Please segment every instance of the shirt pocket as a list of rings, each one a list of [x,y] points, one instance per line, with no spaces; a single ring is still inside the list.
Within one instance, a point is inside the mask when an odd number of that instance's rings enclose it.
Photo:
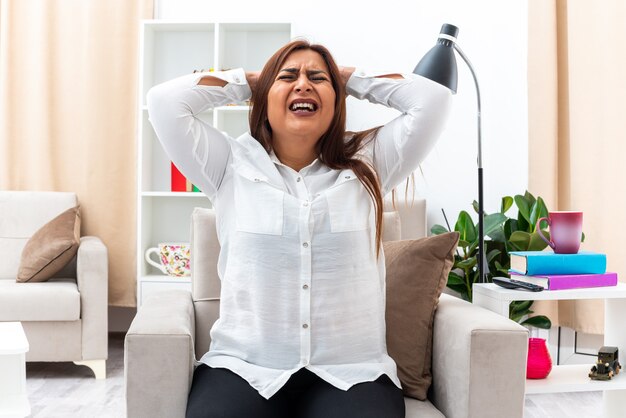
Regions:
[[[340,179],[332,186],[324,192],[328,205],[328,211],[330,223],[330,231],[333,233],[357,231],[368,229],[372,204],[368,192],[357,177],[352,170],[343,170],[340,175]]]
[[[234,192],[236,231],[272,235],[283,235],[284,206],[284,191],[269,182],[267,176],[246,166],[235,167],[234,184]]]

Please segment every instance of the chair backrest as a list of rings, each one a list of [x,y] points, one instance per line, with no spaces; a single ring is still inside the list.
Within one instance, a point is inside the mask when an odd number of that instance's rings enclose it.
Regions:
[[[0,280],[5,279],[16,280],[22,251],[29,238],[40,228],[55,217],[66,210],[76,206],[77,202],[76,194],[68,192],[41,192],[19,191],[0,191],[0,245],[3,255],[0,265]]]
[[[217,270],[217,265],[220,248],[216,232],[215,213],[212,209],[200,208],[195,208],[192,214],[191,229],[191,260],[192,294],[195,310],[196,338],[195,343],[196,357],[200,358],[210,348],[210,330],[219,315],[219,303],[221,284]],[[405,202],[397,202],[395,211],[389,199],[385,201],[383,240],[417,239],[426,236],[426,199],[417,199],[413,201]]]

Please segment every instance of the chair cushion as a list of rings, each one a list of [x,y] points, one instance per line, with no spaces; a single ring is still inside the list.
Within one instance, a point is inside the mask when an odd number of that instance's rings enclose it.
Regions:
[[[39,283],[18,283],[10,279],[0,280],[0,321],[72,321],[80,319],[80,296],[75,279],[52,279],[47,282]]]
[[[445,418],[445,416],[438,410],[435,407],[429,400],[423,401],[419,401],[415,399],[409,397],[405,397],[405,409],[406,411],[405,418]]]
[[[416,240],[391,241],[383,243],[386,263],[386,280],[387,286],[386,311],[387,351],[396,362],[398,369],[398,374],[405,395],[421,400],[425,400],[432,380],[431,369],[433,329],[434,314],[442,291],[446,285],[448,274],[453,264],[453,259],[459,236],[458,232],[454,232]]]
[[[80,215],[78,206],[65,211],[41,227],[27,242],[22,252],[17,278],[17,282],[39,282],[46,281],[65,266],[77,253],[80,240]]]

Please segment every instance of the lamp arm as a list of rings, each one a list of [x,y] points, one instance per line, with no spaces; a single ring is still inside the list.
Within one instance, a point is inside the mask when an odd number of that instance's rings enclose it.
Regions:
[[[478,161],[477,159],[478,168],[482,168],[482,144],[481,109],[481,97],[479,85],[476,74],[472,65],[468,58],[461,49],[455,41],[454,48],[465,62],[470,70],[476,89],[477,103],[478,115],[477,113],[478,121]]]
[[[473,78],[476,89],[477,105],[478,153],[477,163],[478,169],[478,200],[479,208],[478,212],[479,240],[478,257],[477,257],[479,272],[479,282],[482,283],[486,282],[485,267],[488,263],[485,255],[484,246],[484,231],[483,180],[482,153],[481,98],[479,84],[473,66],[456,42],[453,42],[454,48],[465,62],[470,70]]]

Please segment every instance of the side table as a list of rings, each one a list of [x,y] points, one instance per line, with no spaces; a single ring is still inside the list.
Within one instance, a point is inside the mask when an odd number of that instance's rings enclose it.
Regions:
[[[27,397],[26,384],[25,353],[29,351],[29,345],[20,322],[0,322],[0,417],[23,417],[29,415],[31,411],[29,402]]]
[[[626,316],[626,283],[620,283],[616,286],[552,291],[533,292],[508,289],[503,288],[491,283],[473,284],[473,303],[502,315],[508,317],[510,302],[520,300],[565,300],[588,299],[605,299],[604,345],[619,347],[620,361],[624,368],[626,361],[626,328],[621,322]],[[586,365],[555,365],[547,378],[538,380],[526,380],[526,394],[564,392],[603,391],[603,409],[604,417],[615,418],[624,416],[624,403],[626,399],[626,368],[610,381],[596,381],[588,378],[588,373],[592,363]]]

